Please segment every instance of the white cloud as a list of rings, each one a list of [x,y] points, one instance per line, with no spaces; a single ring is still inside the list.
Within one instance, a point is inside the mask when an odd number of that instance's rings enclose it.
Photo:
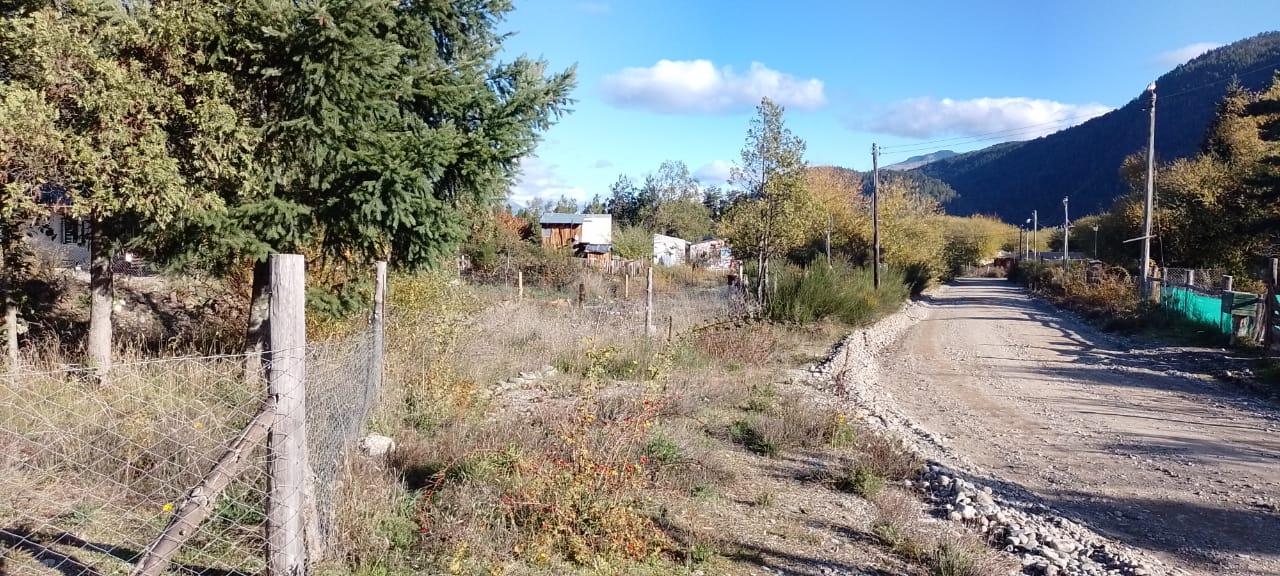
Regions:
[[[694,178],[705,185],[720,185],[726,183],[730,177],[733,163],[725,160],[715,160],[700,167],[692,173]]]
[[[626,68],[603,78],[602,89],[606,100],[617,106],[637,108],[666,113],[709,113],[748,109],[767,96],[782,105],[802,109],[815,109],[825,105],[824,83],[816,78],[802,79],[769,68],[758,62],[753,62],[744,74],[728,66],[717,67],[712,61],[699,59],[683,61],[661,60],[651,67]]]
[[[605,159],[601,159],[593,163],[592,167],[598,169],[603,169],[615,167],[612,161]]]
[[[578,10],[590,14],[600,15],[608,13],[610,11],[610,7],[608,3],[596,1],[579,2],[577,5]]]
[[[555,200],[564,195],[582,202],[587,196],[587,189],[569,184],[558,172],[558,166],[546,163],[539,158],[531,156],[523,158],[520,162],[520,173],[516,182],[508,194],[508,200],[515,205],[523,205],[534,198]]]
[[[1173,67],[1185,63],[1194,58],[1203,54],[1208,51],[1222,46],[1223,44],[1215,42],[1197,42],[1176,49],[1161,53],[1157,57],[1157,62],[1163,65]]]
[[[975,136],[980,135],[1007,136],[1008,140],[1030,139],[1052,133],[1110,111],[1110,107],[1095,103],[1078,105],[1025,97],[981,98],[967,100],[937,99],[930,97],[919,97],[896,102],[871,120],[856,127],[906,137],[929,137],[939,135]]]

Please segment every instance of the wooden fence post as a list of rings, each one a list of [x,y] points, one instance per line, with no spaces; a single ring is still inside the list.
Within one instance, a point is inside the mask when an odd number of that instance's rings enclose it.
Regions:
[[[8,294],[6,289],[5,302],[5,317],[6,347],[9,364],[9,368],[15,372],[19,366],[18,327],[18,306],[16,301]]]
[[[223,490],[254,461],[251,457],[252,449],[267,435],[275,416],[275,407],[269,399],[236,439],[230,445],[215,465],[197,485],[191,489],[161,535],[146,548],[131,574],[135,576],[159,576],[167,570],[174,555],[196,533],[199,526],[207,519]]]
[[[377,261],[375,265],[375,280],[374,303],[371,321],[372,339],[371,364],[371,381],[366,392],[366,410],[371,409],[383,384],[384,361],[385,351],[385,304],[387,284],[387,261]]]
[[[623,284],[623,299],[629,299],[629,291],[630,275],[629,271],[624,273]]]
[[[577,302],[579,309],[585,308],[586,295],[585,282],[580,281],[578,285],[578,289]]]
[[[651,336],[657,332],[653,322],[653,295],[654,291],[653,268],[650,266],[647,270],[646,301],[645,302],[645,331],[646,335]]]
[[[1277,286],[1280,282],[1280,259],[1270,258],[1267,272],[1267,287],[1263,311],[1263,347],[1264,355],[1272,356],[1275,340],[1275,329],[1277,307],[1276,302],[1277,295],[1280,291]]]
[[[306,564],[304,502],[307,482],[305,408],[305,260],[301,254],[272,254],[269,260],[270,276],[269,351],[268,393],[275,405],[275,420],[268,437],[268,457],[270,474],[267,517],[268,572],[272,576],[303,576]]]
[[[517,297],[518,301],[522,301],[524,292],[523,271],[519,269],[517,276],[517,285],[518,293]]]

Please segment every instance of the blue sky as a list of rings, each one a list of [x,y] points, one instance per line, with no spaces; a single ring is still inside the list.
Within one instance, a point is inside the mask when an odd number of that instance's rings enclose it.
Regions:
[[[898,2],[719,0],[518,0],[503,28],[516,34],[508,41],[504,58],[522,54],[546,59],[553,69],[577,65],[579,83],[573,112],[547,132],[534,157],[525,160],[511,199],[607,196],[608,186],[622,173],[638,179],[667,159],[684,161],[706,184],[719,183],[739,154],[754,105],[766,94],[787,106],[788,126],[808,143],[809,162],[869,169],[871,143],[911,151],[910,143],[1004,132],[997,139],[1025,139],[1057,130],[1126,103],[1156,77],[1206,49],[1280,26],[1280,0],[1161,1],[981,2],[928,1]],[[919,147],[970,150],[994,143],[958,141]],[[885,153],[881,164],[897,162],[914,152]]]

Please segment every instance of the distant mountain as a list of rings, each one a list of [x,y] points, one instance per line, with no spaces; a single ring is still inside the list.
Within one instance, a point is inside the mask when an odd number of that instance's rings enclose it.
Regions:
[[[903,161],[883,167],[883,169],[896,171],[909,170],[921,167],[934,161],[957,156],[958,154],[950,150],[943,150],[923,155],[912,156]]]
[[[913,171],[882,171],[880,177],[882,185],[892,182],[904,181],[919,194],[934,199],[944,206],[956,198],[956,193],[949,185],[935,178]],[[872,175],[868,172],[861,172],[848,168],[833,166],[821,166],[810,168],[815,169],[831,170],[837,173],[847,175],[853,182],[860,182],[862,193],[869,195],[873,188]]]
[[[1064,197],[1070,197],[1072,214],[1083,215],[1103,210],[1128,190],[1118,174],[1123,158],[1146,148],[1150,98],[1142,92],[1137,97],[1118,109],[1074,127],[1030,141],[1005,143],[931,162],[907,173],[926,175],[948,183],[959,196],[946,206],[948,212],[961,215],[992,214],[1011,222],[1022,222],[1034,208],[1040,211],[1042,224],[1053,222]],[[1267,32],[1208,52],[1157,78],[1156,152],[1160,162],[1196,154],[1223,95],[1233,78],[1246,88],[1254,90],[1267,86],[1280,66],[1280,32]],[[1146,80],[1135,78],[1135,86],[1145,85]]]

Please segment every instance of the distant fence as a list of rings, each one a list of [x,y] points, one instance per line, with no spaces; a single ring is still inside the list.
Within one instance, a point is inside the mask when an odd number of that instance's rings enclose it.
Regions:
[[[0,376],[0,547],[3,551],[3,573],[36,573],[52,569],[64,574],[145,576],[171,572],[190,574],[303,574],[308,560],[320,559],[333,536],[336,495],[346,461],[376,401],[382,374],[382,305],[386,265],[379,264],[374,317],[369,328],[351,337],[307,345],[303,312],[305,285],[301,256],[272,256],[271,345],[260,372],[247,354],[120,362],[101,383],[81,369],[11,371]]]
[[[1267,292],[1262,294],[1242,293],[1234,290],[1233,279],[1221,270],[1207,269],[1163,268],[1157,280],[1160,293],[1160,307],[1184,319],[1215,329],[1222,334],[1236,338],[1242,337],[1260,341],[1267,345],[1273,343],[1273,333],[1280,328],[1275,317],[1280,306],[1275,290],[1275,278],[1264,280]]]

